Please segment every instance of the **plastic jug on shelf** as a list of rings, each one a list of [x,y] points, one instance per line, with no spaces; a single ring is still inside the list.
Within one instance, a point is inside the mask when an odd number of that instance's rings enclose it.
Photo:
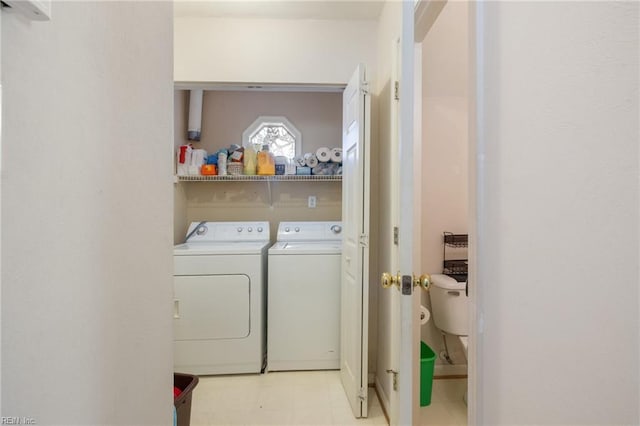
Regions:
[[[245,147],[243,160],[244,166],[244,175],[256,175],[256,152],[252,146]]]
[[[275,161],[273,156],[269,150],[269,146],[265,144],[262,149],[257,155],[257,175],[275,175]]]

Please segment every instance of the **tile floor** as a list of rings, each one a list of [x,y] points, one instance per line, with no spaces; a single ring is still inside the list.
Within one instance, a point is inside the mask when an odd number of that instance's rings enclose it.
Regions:
[[[433,381],[432,397],[431,404],[426,407],[421,407],[420,414],[421,425],[426,426],[467,426],[467,407],[463,400],[463,397],[467,387],[467,379],[437,379]]]
[[[276,372],[260,375],[242,375],[201,377],[192,395],[191,426],[228,425],[245,425],[249,426],[266,425],[315,425],[319,426],[340,425],[388,425],[373,388],[369,388],[369,417],[365,419],[355,419],[352,414],[341,384],[338,371],[310,371],[308,372]],[[422,425],[466,425],[466,407],[461,399],[467,384],[465,379],[434,381],[431,406],[421,408]]]

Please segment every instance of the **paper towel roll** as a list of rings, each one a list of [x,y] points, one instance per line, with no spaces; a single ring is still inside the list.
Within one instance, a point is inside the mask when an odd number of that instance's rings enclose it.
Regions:
[[[296,156],[294,159],[295,166],[304,167],[307,165],[303,156]]]
[[[308,153],[304,155],[306,166],[313,168],[314,167],[318,165],[318,160],[315,154],[311,153]]]
[[[421,325],[425,325],[430,319],[430,313],[428,309],[425,306],[421,305],[420,310],[420,323]]]
[[[325,147],[320,147],[316,152],[316,156],[319,162],[323,163],[325,162],[329,162],[331,158],[331,151],[329,148]]]
[[[342,162],[342,149],[340,148],[334,148],[331,150],[330,157],[331,161],[337,163]]]

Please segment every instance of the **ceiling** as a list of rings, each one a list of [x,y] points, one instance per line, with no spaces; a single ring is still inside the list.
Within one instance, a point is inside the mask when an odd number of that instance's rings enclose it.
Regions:
[[[355,20],[377,20],[384,5],[384,0],[327,0],[323,1],[307,0],[183,0],[174,0],[174,16],[179,17],[223,17],[246,18],[297,19]]]

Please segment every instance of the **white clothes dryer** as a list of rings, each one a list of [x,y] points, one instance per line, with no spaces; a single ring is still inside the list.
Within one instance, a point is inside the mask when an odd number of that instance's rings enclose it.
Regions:
[[[278,228],[277,242],[269,249],[268,272],[268,338],[267,361],[269,371],[340,369],[340,322],[342,227],[340,222],[281,222]]]
[[[259,373],[264,370],[266,355],[265,319],[267,250],[270,239],[268,222],[192,222],[188,230],[186,243],[174,246],[174,370],[190,374],[203,375],[245,373]]]

